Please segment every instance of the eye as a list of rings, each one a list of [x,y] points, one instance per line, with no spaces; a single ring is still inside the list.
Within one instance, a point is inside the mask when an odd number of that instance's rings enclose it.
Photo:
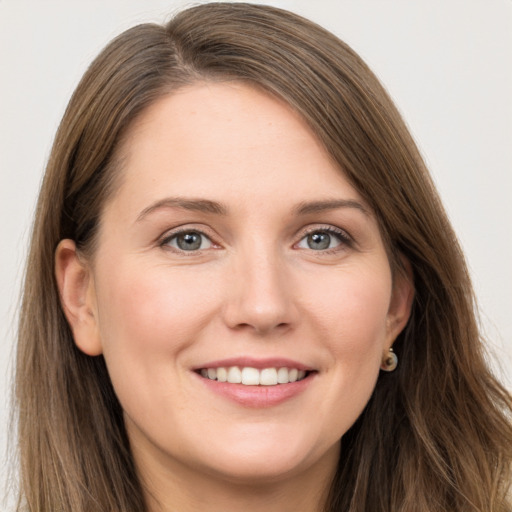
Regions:
[[[310,232],[299,241],[296,247],[303,249],[310,249],[316,251],[323,251],[337,248],[343,244],[347,245],[350,241],[349,237],[340,231],[332,229],[318,229]]]
[[[162,245],[171,247],[183,251],[189,252],[202,250],[211,248],[213,244],[209,237],[199,231],[189,230],[176,233],[165,239]]]

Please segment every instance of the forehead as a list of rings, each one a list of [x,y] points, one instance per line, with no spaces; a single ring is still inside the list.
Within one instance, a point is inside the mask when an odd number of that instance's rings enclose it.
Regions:
[[[177,90],[161,98],[144,111],[128,130],[127,141],[123,148],[129,157],[137,150],[153,149],[163,143],[181,151],[199,155],[198,150],[207,150],[218,156],[221,150],[226,156],[241,149],[246,150],[277,147],[285,141],[289,142],[293,139],[297,142],[307,140],[308,144],[304,146],[304,151],[314,148],[329,158],[321,143],[313,134],[304,120],[287,103],[255,86],[235,81],[236,82],[200,82]]]
[[[345,199],[361,199],[304,120],[284,102],[255,87],[238,82],[206,82],[188,86],[161,98],[148,108],[129,129],[121,147],[123,183],[121,190],[130,196],[130,202],[139,206],[154,200],[156,195],[193,195],[221,201],[242,199],[261,202],[289,198],[297,202],[314,199],[329,199],[343,195]]]

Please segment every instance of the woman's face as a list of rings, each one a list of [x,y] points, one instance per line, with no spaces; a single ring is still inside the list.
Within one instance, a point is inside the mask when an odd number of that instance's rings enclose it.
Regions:
[[[132,126],[122,148],[122,174],[119,188],[104,208],[96,253],[89,264],[82,265],[64,245],[56,257],[60,286],[77,288],[68,294],[80,307],[67,309],[78,346],[89,355],[103,354],[116,392],[124,411],[127,429],[138,465],[154,471],[194,471],[229,479],[256,481],[295,475],[313,470],[331,474],[337,461],[340,439],[361,413],[374,389],[382,358],[407,320],[412,292],[407,279],[393,276],[373,212],[328,156],[307,126],[287,105],[254,88],[237,83],[206,83],[190,86],[159,100]],[[81,279],[72,279],[73,268],[82,268]]]

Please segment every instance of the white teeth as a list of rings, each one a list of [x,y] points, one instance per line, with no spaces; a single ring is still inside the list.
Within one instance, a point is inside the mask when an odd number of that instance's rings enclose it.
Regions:
[[[241,383],[242,381],[242,373],[238,367],[230,367],[227,372],[227,382],[236,384],[237,383]]]
[[[260,381],[260,373],[257,369],[249,367],[246,367],[242,369],[242,384],[247,385],[259,385]]]
[[[279,368],[277,372],[277,382],[281,384],[290,382],[289,381],[289,373],[288,368],[284,367],[283,368]]]
[[[217,380],[220,382],[226,382],[227,380],[227,372],[226,368],[220,367],[218,368],[217,369]]]
[[[263,369],[260,374],[260,384],[263,385],[267,386],[271,385],[275,385],[278,383],[277,374],[277,370],[274,368],[266,368],[268,369]]]
[[[307,371],[294,368],[288,368],[284,367],[276,368],[267,368],[259,370],[252,367],[243,367],[231,366],[233,367],[204,368],[200,370],[200,374],[205,378],[222,382],[252,386],[262,385],[263,386],[270,386],[295,382],[306,377]]]

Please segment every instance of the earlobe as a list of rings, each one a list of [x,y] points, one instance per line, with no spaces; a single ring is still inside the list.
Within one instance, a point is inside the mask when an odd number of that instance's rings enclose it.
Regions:
[[[394,277],[392,295],[387,319],[388,335],[388,345],[386,351],[391,347],[395,339],[405,327],[410,317],[414,296],[414,281],[412,268],[410,263],[405,257],[401,256],[402,267],[396,273]]]
[[[69,239],[64,239],[59,244],[55,252],[55,272],[62,308],[73,333],[75,343],[81,351],[91,356],[95,356],[103,353],[98,328],[96,305],[93,280],[89,266],[80,259],[75,242]]]

